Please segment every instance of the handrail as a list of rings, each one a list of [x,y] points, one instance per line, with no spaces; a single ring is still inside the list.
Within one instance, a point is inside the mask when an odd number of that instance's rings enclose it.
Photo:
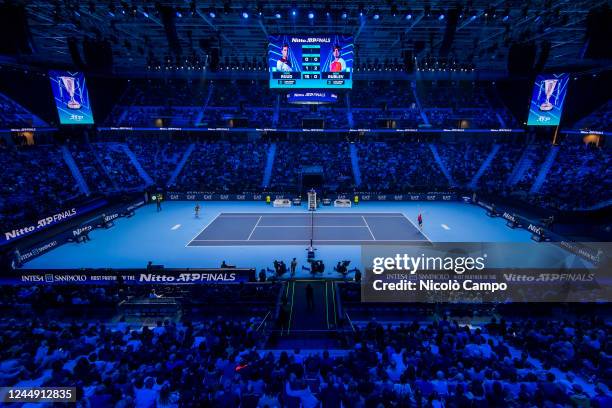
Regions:
[[[271,313],[271,311],[268,311],[268,312],[265,317],[264,317],[259,325],[256,330],[257,331],[259,331],[261,327],[267,319],[268,317]]]

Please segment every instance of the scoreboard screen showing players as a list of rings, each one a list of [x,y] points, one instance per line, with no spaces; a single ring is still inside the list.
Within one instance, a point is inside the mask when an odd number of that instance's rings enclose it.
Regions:
[[[527,124],[531,126],[559,126],[560,120],[569,82],[569,74],[547,74],[537,76],[534,87],[530,104],[529,114]]]
[[[325,89],[352,89],[353,61],[353,37],[341,35],[277,35],[269,37],[269,58],[270,88]]]
[[[87,89],[84,75],[80,72],[56,71],[49,71],[49,76],[60,122],[63,125],[70,125],[81,124],[85,125],[94,124],[94,120]]]

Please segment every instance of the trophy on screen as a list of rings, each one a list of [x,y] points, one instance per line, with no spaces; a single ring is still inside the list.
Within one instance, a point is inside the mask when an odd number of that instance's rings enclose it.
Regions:
[[[62,82],[70,97],[70,101],[67,104],[68,108],[73,109],[77,109],[81,108],[81,104],[76,101],[74,97],[76,89],[75,82],[75,77],[61,76],[60,78]]]
[[[548,79],[543,81],[544,83],[544,89],[546,97],[546,101],[540,106],[540,110],[543,111],[548,111],[552,110],[554,106],[550,102],[550,97],[551,97],[556,86],[559,80],[555,79]]]

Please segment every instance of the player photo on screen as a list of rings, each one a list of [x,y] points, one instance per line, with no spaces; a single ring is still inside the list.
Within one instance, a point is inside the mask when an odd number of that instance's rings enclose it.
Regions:
[[[333,62],[331,63],[330,70],[332,72],[345,72],[347,67],[346,62],[342,57],[342,53],[341,48],[340,46],[336,44],[333,48]]]
[[[49,71],[49,76],[59,118],[60,124],[64,125],[83,124],[94,124],[94,121],[84,75],[80,72],[58,71]]]
[[[561,115],[569,81],[569,74],[550,74],[548,75],[539,75],[536,79],[531,100],[528,121],[528,125],[545,126],[559,126]]]
[[[276,64],[276,67],[277,71],[286,72],[290,72],[292,71],[291,62],[289,59],[289,45],[287,44],[283,44],[281,52],[281,58],[279,58]]]
[[[269,37],[269,60],[270,88],[298,88],[303,89],[352,88],[353,40],[351,36],[336,35],[302,36],[277,35]]]

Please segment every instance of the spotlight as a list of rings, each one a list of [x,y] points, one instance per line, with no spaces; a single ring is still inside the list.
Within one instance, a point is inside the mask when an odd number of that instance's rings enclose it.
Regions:
[[[176,16],[179,18],[182,18],[182,13],[179,8],[178,10],[177,8],[176,12]]]
[[[345,10],[344,9],[341,13],[341,18],[343,19],[347,19],[348,16],[348,12]]]
[[[297,12],[294,8],[291,12],[292,16],[296,16],[297,14]]]
[[[380,13],[377,8],[374,12],[373,17],[374,20],[379,20],[380,18]]]
[[[209,17],[214,19],[215,17],[216,19],[216,12],[214,8],[211,8],[208,13]]]
[[[245,10],[241,12],[243,13],[241,14],[244,19],[248,19],[249,17],[249,13]]]
[[[308,14],[308,18],[310,19],[314,19],[314,11],[309,11]]]
[[[281,19],[282,16],[280,12],[277,11],[275,14],[275,18],[277,19]]]
[[[440,21],[444,20],[445,16],[445,14],[443,13],[441,13],[438,18],[439,22]]]
[[[408,12],[405,17],[407,21],[408,20],[411,20],[412,18],[412,14],[409,12]]]
[[[142,13],[145,18],[149,18],[149,15],[147,11],[143,10]]]

